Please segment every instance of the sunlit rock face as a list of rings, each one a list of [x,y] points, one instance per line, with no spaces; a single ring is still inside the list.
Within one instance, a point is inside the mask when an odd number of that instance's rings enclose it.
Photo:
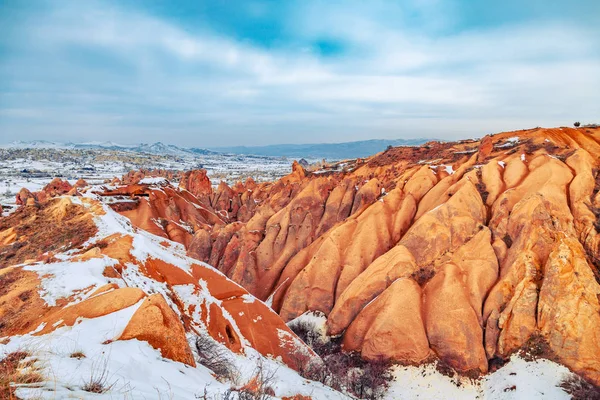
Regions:
[[[92,196],[65,196],[47,200],[38,206],[25,206],[2,220],[0,250],[2,256],[0,295],[0,337],[23,335],[43,336],[61,328],[77,325],[84,319],[96,319],[118,313],[126,318],[122,331],[109,341],[137,339],[146,342],[159,351],[164,358],[193,366],[197,365],[187,338],[207,334],[233,352],[244,355],[251,349],[296,368],[299,361],[307,361],[317,356],[295,336],[276,313],[237,284],[209,265],[187,257],[183,246],[164,237],[171,233],[153,235],[131,226],[140,222],[143,214],[129,220],[121,216]],[[149,203],[158,208],[166,204],[177,208],[174,189],[164,187],[163,197],[149,196]],[[189,218],[201,218],[196,213]]]
[[[438,357],[455,369],[470,374],[487,373],[490,359],[505,358],[523,347],[533,337],[541,336],[561,363],[600,385],[600,239],[598,235],[600,128],[539,128],[487,136],[483,139],[448,143],[432,142],[417,148],[392,148],[364,160],[347,160],[315,171],[295,163],[291,173],[275,182],[257,183],[251,180],[231,186],[211,183],[202,170],[183,173],[178,186],[142,183],[111,187],[99,193],[104,198],[120,196],[126,199],[112,202],[110,207],[128,218],[134,226],[183,245],[189,257],[212,265],[223,274],[218,279],[232,286],[231,307],[236,314],[243,303],[236,291],[246,291],[269,304],[274,327],[312,310],[326,314],[328,335],[342,335],[343,348],[371,360],[387,360],[415,364]],[[156,262],[143,271],[172,285],[195,285],[200,273],[191,267],[188,279]],[[252,323],[237,323],[238,331],[232,337],[221,322],[208,329],[217,337],[228,337],[233,348],[253,334],[243,331]],[[148,297],[137,319],[165,312],[161,300]],[[215,311],[210,304],[186,312],[215,315],[214,321],[220,321],[225,302]],[[155,332],[141,332],[134,322],[128,334],[152,339],[160,337],[161,327]],[[35,194],[22,192],[20,204],[39,203]],[[6,225],[0,239],[7,243],[14,239]],[[185,361],[186,351],[171,352]],[[33,278],[25,272],[22,278],[35,285]],[[111,246],[98,250],[104,255]]]

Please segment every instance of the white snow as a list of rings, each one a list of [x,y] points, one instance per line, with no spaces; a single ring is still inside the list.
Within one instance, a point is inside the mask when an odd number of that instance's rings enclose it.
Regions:
[[[327,317],[323,313],[316,311],[308,311],[287,323],[290,328],[300,324],[305,324],[309,326],[313,332],[318,334],[320,340],[324,343],[328,342],[331,338],[327,334],[327,326],[326,328]]]
[[[244,304],[245,303],[254,303],[255,299],[256,301],[255,297],[249,294],[245,294],[242,296]]]
[[[516,137],[513,137],[506,139],[505,143],[504,143],[500,145],[495,145],[495,147],[500,148],[513,147],[519,144],[520,139],[518,136],[514,136]]]
[[[87,261],[75,262],[66,261],[53,263],[38,263],[25,266],[24,269],[37,272],[41,280],[40,296],[44,299],[49,306],[55,306],[57,300],[70,297],[75,293],[83,291],[85,289],[97,287],[108,283],[108,278],[104,277],[102,273],[106,267],[117,265],[119,261],[106,257],[100,258],[93,258]],[[79,293],[74,297],[80,300],[84,298],[84,293]]]
[[[517,355],[513,355],[507,364],[498,370],[478,380],[474,380],[464,377],[448,377],[438,372],[433,364],[416,367],[412,366],[395,366],[393,374],[395,378],[384,398],[389,399],[411,399],[434,400],[445,398],[461,400],[480,399],[491,400],[538,399],[566,400],[571,397],[559,387],[560,382],[572,373],[565,367],[544,359],[533,361],[527,361]]]
[[[46,379],[41,388],[18,387],[16,394],[21,398],[51,399],[64,398],[87,398],[108,399],[122,398],[135,399],[157,399],[161,398],[193,399],[196,394],[201,395],[205,387],[212,396],[225,392],[229,386],[218,382],[207,369],[201,366],[195,368],[163,358],[158,350],[154,349],[146,342],[136,340],[120,341],[112,341],[119,337],[133,314],[142,302],[135,305],[99,318],[85,319],[72,327],[63,327],[49,334],[37,337],[27,335],[14,337],[5,345],[0,345],[0,354],[6,354],[18,350],[31,352]],[[83,390],[84,384],[93,376],[97,376],[105,370],[107,386],[113,385],[109,391],[103,394],[92,394]],[[86,357],[79,359],[69,357],[73,352],[82,352]]]
[[[142,179],[139,183],[142,184],[147,184],[152,185],[150,184],[160,185],[164,185],[169,184],[169,182],[166,178],[160,177],[147,177]]]
[[[563,379],[572,374],[567,368],[548,360],[542,359],[536,360],[532,362],[527,361],[517,355],[513,355],[508,363],[500,369],[489,375],[484,378],[480,384],[486,399],[558,399],[568,400],[571,397],[561,389],[558,385]],[[510,390],[513,386],[515,390]]]

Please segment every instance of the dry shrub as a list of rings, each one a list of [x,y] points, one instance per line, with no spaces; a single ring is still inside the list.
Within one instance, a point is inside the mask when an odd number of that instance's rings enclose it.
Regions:
[[[76,351],[70,354],[70,358],[74,358],[79,359],[86,358],[86,355],[81,351]]]
[[[562,381],[559,386],[565,390],[571,396],[573,400],[600,400],[600,388],[588,382],[578,375],[573,374],[566,378]]]
[[[233,382],[237,381],[238,377],[238,373],[236,368],[232,361],[229,358],[228,350],[222,345],[216,341],[208,334],[203,334],[196,337],[195,345],[198,355],[198,362],[212,371],[218,377]]]
[[[92,370],[89,377],[82,386],[82,390],[92,393],[102,394],[108,392],[114,387],[117,382],[116,380],[112,381],[111,376],[108,370],[108,360],[104,359],[100,361],[92,364]]]
[[[477,175],[478,181],[476,185],[476,187],[482,199],[482,202],[485,204],[489,195],[489,193],[485,184],[483,181],[481,168],[478,168],[476,173]]]
[[[17,241],[10,244],[0,246],[0,267],[19,264],[29,259],[40,259],[43,254],[56,251],[62,251],[78,247],[98,232],[97,228],[91,217],[81,205],[69,204],[64,206],[63,214],[56,216],[56,205],[63,199],[52,199],[38,206],[22,207],[9,216],[0,220],[0,231],[13,227],[17,236]]]
[[[43,378],[39,371],[35,366],[36,359],[29,359],[30,353],[23,351],[18,351],[7,354],[0,362],[0,399],[16,399],[14,392],[14,386],[21,384],[30,384],[42,382]]]
[[[557,362],[559,361],[557,356],[552,350],[546,339],[540,333],[536,333],[530,336],[530,337],[521,348],[519,355],[527,361],[534,361],[541,358]]]
[[[336,390],[345,392],[362,399],[378,399],[382,397],[393,378],[390,370],[391,364],[385,361],[366,361],[356,352],[346,353],[341,350],[341,338],[329,338],[327,342],[322,341],[320,335],[312,330],[312,325],[303,321],[290,324],[290,328],[322,358],[323,362],[316,360],[308,362],[303,354],[297,354],[294,366],[300,375],[308,379],[320,382],[331,387]]]
[[[253,379],[238,391],[238,400],[267,400],[275,395],[274,391],[272,387],[275,382],[276,371],[267,371],[263,363],[263,359],[259,359],[253,373]]]

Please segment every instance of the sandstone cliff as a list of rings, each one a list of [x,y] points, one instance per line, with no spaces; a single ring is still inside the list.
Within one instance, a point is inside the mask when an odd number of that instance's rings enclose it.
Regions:
[[[209,186],[205,175],[193,173],[180,182],[181,190],[164,189],[169,205],[151,188],[144,189],[149,195],[142,197],[131,186],[118,189],[139,200],[139,207],[121,212],[139,226],[185,244],[189,256],[210,263],[256,296],[270,303],[286,322],[312,309],[326,313],[330,335],[344,335],[344,346],[368,358],[413,363],[438,356],[460,371],[486,373],[491,359],[504,358],[525,345],[531,337],[541,335],[562,363],[600,384],[600,315],[598,269],[600,253],[597,225],[599,187],[597,181],[600,152],[600,129],[539,128],[488,136],[480,141],[472,140],[450,143],[431,142],[419,148],[393,148],[367,159],[353,161],[323,173],[310,173],[296,163],[291,174],[274,183]],[[199,218],[177,199],[190,192],[196,198],[185,200],[204,215]],[[171,226],[181,221],[192,228],[186,232]],[[149,221],[167,218],[160,227]]]
[[[269,305],[282,319],[262,305],[259,312],[277,329],[286,329],[281,321],[289,321],[311,310],[326,314],[328,335],[342,335],[343,349],[360,353],[365,359],[415,364],[438,357],[457,370],[474,375],[488,372],[491,364],[526,346],[533,338],[541,338],[558,361],[595,383],[600,385],[600,240],[597,219],[600,214],[600,128],[540,128],[492,135],[482,139],[448,143],[430,142],[418,148],[396,147],[364,160],[347,161],[323,171],[308,172],[296,163],[291,174],[275,182],[212,186],[203,170],[182,174],[178,188],[137,182],[104,190],[97,193],[135,226],[183,245],[188,256],[216,267],[225,277],[199,263],[184,270],[159,259],[131,260],[132,246],[127,236],[110,238],[94,255],[119,260],[113,271],[120,278],[132,262],[142,274],[176,289],[169,292],[175,297],[170,308],[185,314],[183,332],[204,324],[211,333],[237,351],[243,349],[244,338],[254,337],[252,346],[267,352],[274,350],[253,335],[251,320],[238,321],[228,334],[226,313],[236,315],[250,311],[242,299],[246,290]],[[163,337],[159,328],[156,334],[143,333],[135,322],[166,312],[171,299],[143,295],[144,302],[125,337]],[[178,293],[210,293],[215,300],[186,303]],[[5,223],[0,238],[9,247],[19,227]],[[70,320],[50,309],[43,319],[49,325]],[[23,281],[36,286],[35,277],[20,267]],[[215,314],[215,325],[189,317]],[[24,323],[33,318],[21,311],[11,310]],[[121,295],[130,302],[141,300],[134,292]],[[173,349],[173,356],[186,361],[186,352]],[[29,205],[28,194],[23,192],[22,203]],[[176,321],[164,313],[163,321]]]

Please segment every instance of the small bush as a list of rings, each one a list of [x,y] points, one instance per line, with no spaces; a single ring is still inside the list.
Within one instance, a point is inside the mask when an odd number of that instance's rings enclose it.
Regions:
[[[234,400],[238,398],[236,396],[237,392],[233,389],[229,389],[223,393],[222,393],[215,395],[209,395],[206,386],[201,394],[195,394],[195,399],[202,400]]]
[[[72,358],[81,359],[86,357],[84,353],[81,351],[76,351],[70,354],[70,358]]]
[[[210,395],[206,386],[201,394],[195,394],[195,399],[206,400],[268,400],[276,395],[271,385],[275,382],[276,371],[268,371],[265,367],[262,359],[259,359],[253,373],[253,378],[241,388],[231,388],[223,393]]]
[[[238,380],[238,374],[235,366],[229,358],[228,350],[222,345],[217,342],[207,334],[203,334],[196,338],[195,345],[198,355],[198,362],[212,371],[217,377],[234,382]]]
[[[393,380],[393,377],[390,371],[390,365],[388,362],[380,361],[376,361],[372,362],[368,362],[362,369],[356,371],[351,378],[353,378],[349,381],[351,392],[362,399],[377,399],[382,398],[385,392],[389,386],[389,382]]]
[[[92,364],[92,370],[89,378],[83,383],[82,390],[92,393],[102,394],[107,392],[111,390],[115,385],[117,380],[110,382],[110,377],[108,369],[108,360],[103,359],[101,362]]]
[[[259,359],[256,367],[253,373],[253,377],[250,382],[238,391],[238,400],[267,400],[274,396],[275,394],[272,386],[275,382],[276,371],[268,371],[264,365],[262,359]]]
[[[576,121],[573,125],[577,128],[581,126],[579,125],[581,125],[579,121]]]
[[[600,388],[597,387],[588,382],[578,375],[573,374],[566,378],[562,381],[559,386],[565,390],[571,396],[573,400],[600,400]]]
[[[425,285],[435,274],[434,270],[430,268],[424,267],[420,267],[418,270],[411,274],[411,278],[417,282],[421,287]]]
[[[318,332],[314,331],[312,324],[304,320],[294,321],[294,323],[289,324],[289,328],[305,343],[314,349],[314,346],[318,345],[319,342],[321,342],[321,338]]]
[[[27,352],[23,351],[16,351],[5,356],[0,362],[0,399],[14,399],[14,388],[10,385],[19,384],[28,384],[43,382],[43,377],[35,367],[35,360],[25,360],[31,355]]]

